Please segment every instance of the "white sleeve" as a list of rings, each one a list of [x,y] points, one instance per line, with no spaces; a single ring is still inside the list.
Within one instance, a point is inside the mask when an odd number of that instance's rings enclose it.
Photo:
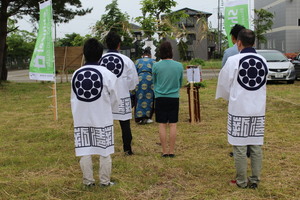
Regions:
[[[236,66],[234,65],[238,64],[230,57],[227,61],[223,68],[221,70],[219,74],[217,86],[216,95],[215,99],[222,98],[226,100],[229,100],[230,93],[231,87],[235,74],[235,72]]]
[[[129,90],[133,90],[135,89],[137,84],[139,83],[137,71],[134,63],[129,58],[128,63],[128,77],[127,75],[128,86]]]
[[[109,85],[108,83],[109,89],[109,93],[110,99],[112,110],[112,112],[118,112],[119,110],[120,99],[118,95],[117,88],[117,80],[118,80],[116,76],[114,74],[110,72],[109,75],[110,75],[109,80]]]

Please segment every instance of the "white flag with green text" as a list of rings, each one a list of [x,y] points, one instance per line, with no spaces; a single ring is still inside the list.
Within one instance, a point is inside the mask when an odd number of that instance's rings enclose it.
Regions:
[[[242,25],[248,29],[250,27],[251,19],[249,13],[249,0],[224,0],[224,24],[226,33],[228,38],[228,42],[230,47],[233,46],[231,39],[230,33],[231,29],[235,24],[239,24]]]
[[[51,0],[40,3],[39,8],[40,6],[40,12],[39,29],[37,38],[34,50],[30,64],[29,75],[30,79],[35,80],[51,81],[55,81],[55,77],[54,54],[54,47],[52,35],[52,4]]]

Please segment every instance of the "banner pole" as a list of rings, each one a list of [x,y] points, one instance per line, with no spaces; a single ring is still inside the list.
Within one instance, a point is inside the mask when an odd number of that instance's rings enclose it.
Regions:
[[[57,83],[56,78],[56,69],[55,56],[55,52],[54,43],[56,39],[55,37],[53,42],[52,40],[53,49],[52,47],[53,51],[53,55],[54,61],[53,65],[54,69],[54,76],[53,93],[53,107],[54,117],[54,121],[58,120],[58,116],[57,99],[57,86],[56,81]],[[52,24],[53,22],[53,15],[52,0],[50,0],[51,4],[51,14]],[[54,36],[51,33],[52,37]],[[52,26],[52,30],[53,32],[53,28]],[[56,31],[55,29],[55,33],[56,35]],[[53,24],[52,25],[53,27]],[[56,27],[55,28],[56,30]]]
[[[55,121],[58,120],[57,104],[57,96],[56,85],[56,81],[54,81],[52,89],[53,89],[52,92],[53,99],[52,100],[53,107],[54,119]]]

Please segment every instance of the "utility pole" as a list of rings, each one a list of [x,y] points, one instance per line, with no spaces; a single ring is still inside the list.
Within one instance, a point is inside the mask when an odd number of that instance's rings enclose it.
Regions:
[[[218,0],[218,51],[221,56],[222,46],[222,40],[223,24],[223,12],[220,10],[224,8],[224,0]]]
[[[222,18],[221,5],[221,0],[218,0],[218,52],[220,56],[221,54],[222,38],[222,20],[223,16]]]
[[[220,0],[218,0],[218,16],[217,14],[218,22],[218,45],[217,50],[219,54],[220,55],[221,55],[220,48]]]

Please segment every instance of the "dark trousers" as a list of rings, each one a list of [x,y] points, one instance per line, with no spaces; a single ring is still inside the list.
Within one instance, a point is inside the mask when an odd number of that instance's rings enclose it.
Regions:
[[[131,146],[132,137],[130,125],[130,120],[123,121],[119,120],[121,128],[122,134],[123,146],[124,152],[130,151],[130,152],[132,151]]]

